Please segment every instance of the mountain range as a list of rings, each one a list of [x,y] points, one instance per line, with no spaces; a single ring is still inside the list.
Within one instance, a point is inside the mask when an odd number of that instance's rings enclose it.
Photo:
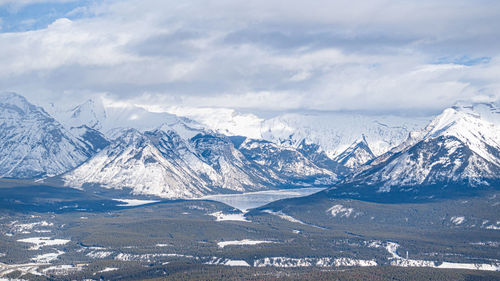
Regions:
[[[414,193],[424,185],[427,189],[457,185],[469,188],[487,187],[498,183],[500,172],[500,105],[493,103],[459,104],[447,109],[437,117],[408,117],[339,112],[282,114],[265,120],[250,114],[241,115],[234,111],[223,111],[225,120],[216,114],[222,109],[203,109],[202,114],[188,109],[184,115],[180,108],[170,112],[155,113],[136,106],[104,106],[101,102],[92,100],[68,109],[61,109],[56,105],[50,105],[46,109],[34,105],[18,94],[7,93],[2,95],[0,103],[0,152],[2,164],[0,178],[48,180],[58,180],[71,187],[82,188],[92,187],[130,190],[133,194],[152,195],[168,198],[194,198],[209,194],[228,193],[306,186],[334,186],[327,192],[358,194]]]

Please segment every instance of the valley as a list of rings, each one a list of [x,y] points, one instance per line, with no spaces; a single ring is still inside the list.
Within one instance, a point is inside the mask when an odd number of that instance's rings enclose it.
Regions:
[[[353,199],[332,199],[319,192],[306,197],[284,198],[297,195],[291,190],[283,191],[282,199],[250,209],[245,213],[234,207],[213,200],[135,200],[133,204],[88,194],[84,199],[80,193],[75,198],[71,193],[46,196],[47,192],[30,192],[34,197],[21,200],[13,188],[2,188],[0,243],[1,262],[0,277],[39,280],[95,279],[130,280],[175,276],[181,271],[194,276],[200,272],[214,276],[227,272],[242,274],[247,277],[256,274],[264,279],[283,274],[298,278],[304,274],[315,276],[346,276],[350,274],[379,277],[384,280],[396,272],[422,272],[429,275],[432,269],[443,281],[451,276],[462,278],[469,276],[500,277],[499,245],[500,241],[498,214],[500,210],[500,192],[489,192],[473,197],[451,200],[410,203],[381,203],[361,201]],[[24,208],[16,210],[8,202],[15,201]],[[270,201],[277,196],[276,192],[270,194]],[[351,271],[353,267],[367,269]]]
[[[450,107],[425,126],[411,125],[406,119],[330,114],[325,120],[340,120],[341,125],[331,125],[322,139],[316,134],[328,126],[319,116],[283,117],[262,122],[263,134],[260,139],[219,133],[196,121],[166,113],[154,113],[135,107],[104,109],[90,101],[69,111],[54,111],[61,122],[17,94],[7,94],[1,106],[4,110],[0,120],[6,134],[0,135],[5,173],[0,182],[0,278],[35,280],[127,280],[193,278],[202,275],[218,279],[245,279],[249,280],[359,278],[389,280],[394,276],[421,274],[435,280],[486,278],[500,279],[500,183],[499,107],[493,103]],[[314,120],[298,129],[289,127],[310,119]],[[286,130],[295,131],[286,138]]]

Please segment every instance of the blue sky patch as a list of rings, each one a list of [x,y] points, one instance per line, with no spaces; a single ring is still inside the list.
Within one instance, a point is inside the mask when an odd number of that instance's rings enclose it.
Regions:
[[[0,32],[19,32],[33,30],[43,29],[56,20],[64,17],[72,19],[77,19],[83,15],[80,13],[70,13],[79,7],[87,6],[91,1],[87,0],[62,3],[37,3],[20,7],[10,4],[0,6]]]

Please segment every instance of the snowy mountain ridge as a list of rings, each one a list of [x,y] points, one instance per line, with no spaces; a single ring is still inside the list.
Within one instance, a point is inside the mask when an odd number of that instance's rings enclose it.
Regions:
[[[275,170],[268,165],[245,157],[232,143],[226,136],[198,129],[193,129],[178,122],[171,126],[166,124],[152,131],[139,132],[135,129],[124,130],[121,136],[112,141],[111,144],[77,168],[61,176],[67,185],[82,187],[89,184],[96,184],[107,188],[122,189],[126,187],[131,188],[134,194],[153,195],[169,198],[194,198],[209,194],[269,189],[269,187],[287,185],[292,186],[296,183],[290,179],[314,177],[327,178],[335,176],[330,171],[318,168],[302,158],[294,162],[300,169],[296,169],[287,174],[279,169]]]
[[[498,103],[460,103],[448,109],[428,123],[426,118],[340,113],[283,114],[266,120],[249,115],[240,120],[236,111],[228,111],[231,119],[221,125],[225,131],[228,122],[234,126],[243,123],[235,132],[244,132],[247,125],[253,128],[249,135],[255,135],[257,123],[261,137],[257,139],[243,136],[225,136],[219,128],[212,129],[204,123],[167,113],[151,112],[141,107],[126,105],[107,106],[91,100],[68,110],[56,110],[55,105],[49,110],[59,117],[60,123],[41,108],[31,104],[22,96],[15,94],[4,94],[0,107],[0,133],[1,177],[14,178],[40,178],[57,175],[69,186],[77,187],[96,186],[115,189],[131,188],[132,193],[154,195],[170,198],[192,198],[210,194],[247,191],[296,186],[332,185],[339,181],[356,186],[375,187],[380,193],[397,189],[412,190],[415,186],[450,185],[484,186],[499,180],[500,168],[500,107]],[[205,111],[204,118],[211,118]],[[221,121],[220,116],[211,119]]]
[[[347,181],[359,186],[365,185],[377,186],[381,192],[387,192],[394,188],[398,189],[419,186],[444,185],[487,186],[492,182],[499,181],[500,169],[500,109],[497,103],[488,104],[473,104],[465,106],[456,106],[446,109],[422,130],[412,133],[405,142],[370,162]]]
[[[76,137],[48,114],[45,110],[30,103],[23,97],[14,93],[2,93],[0,99],[0,178],[15,178],[28,179],[60,174],[81,164],[96,151],[84,142]]]
[[[242,114],[233,109],[219,108],[204,108],[170,107],[164,111],[181,116],[185,116],[194,120],[217,132],[230,136],[243,136],[254,139],[261,139],[273,142],[279,145],[297,148],[304,144],[317,144],[331,160],[337,157],[355,142],[359,141],[364,137],[373,154],[378,156],[404,141],[410,132],[424,128],[433,117],[406,117],[391,115],[338,112],[290,113],[279,114],[270,118],[262,118],[252,114]]]

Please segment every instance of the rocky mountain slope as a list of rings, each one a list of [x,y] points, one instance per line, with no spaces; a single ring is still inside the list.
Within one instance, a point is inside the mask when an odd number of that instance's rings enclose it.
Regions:
[[[110,188],[121,189],[126,187],[131,188],[133,193],[154,195],[170,198],[192,198],[208,194],[262,190],[284,185],[291,186],[296,185],[296,181],[320,178],[328,179],[334,176],[333,172],[315,167],[305,159],[296,159],[294,163],[303,168],[292,170],[275,169],[272,163],[266,163],[247,157],[239,151],[227,137],[201,128],[191,127],[185,123],[178,121],[172,124],[165,124],[156,130],[141,132],[135,129],[126,129],[109,145],[85,163],[62,176],[67,185],[83,187],[87,184],[95,184]],[[271,154],[268,158],[274,158]]]
[[[57,175],[69,170],[81,164],[96,152],[98,148],[91,145],[83,139],[79,139],[41,108],[30,103],[22,96],[12,93],[3,93],[0,98],[0,178],[17,178],[21,179],[36,178],[53,175]]]
[[[379,192],[401,191],[406,192],[415,192],[424,186],[446,188],[446,186],[459,186],[471,188],[488,186],[500,181],[500,105],[493,103],[482,104],[458,105],[447,109],[422,130],[412,133],[405,142],[370,162],[345,182],[351,186],[366,188],[374,188]]]

